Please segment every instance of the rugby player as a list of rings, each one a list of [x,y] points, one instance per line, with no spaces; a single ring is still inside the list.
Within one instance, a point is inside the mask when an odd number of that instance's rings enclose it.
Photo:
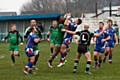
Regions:
[[[27,38],[29,37],[27,36],[31,33],[30,28],[32,27],[36,27],[37,31],[35,33],[37,37],[37,38],[41,38],[41,40],[39,42],[42,40],[42,37],[40,29],[36,26],[36,21],[35,20],[31,20],[30,23],[30,27],[29,27],[26,29],[24,37]],[[38,60],[40,52],[39,49],[38,43],[34,43],[33,52],[34,50],[35,55],[35,59],[33,67],[34,69],[38,70],[38,67],[37,69],[36,64]]]
[[[34,47],[34,43],[38,43],[40,40],[40,38],[37,38],[36,33],[37,31],[35,27],[31,27],[29,30],[32,32],[28,35],[28,38],[27,43],[25,49],[26,54],[29,58],[30,59],[24,68],[23,71],[25,74],[33,73],[32,68],[33,65],[35,60],[35,55],[34,57],[35,53],[34,55],[34,49],[33,51]]]
[[[58,32],[57,23],[57,21],[55,19],[52,24],[53,24],[49,29],[48,33],[47,34],[47,40],[50,41],[50,52],[51,50],[50,58],[52,56],[55,44],[55,40]]]
[[[104,56],[103,63],[105,63],[107,55],[109,54],[109,63],[112,63],[112,54],[114,47],[114,38],[116,42],[115,45],[118,45],[118,39],[115,32],[115,29],[112,27],[113,21],[109,19],[107,22],[108,26],[108,27],[107,31],[106,29],[107,35],[108,33],[111,39],[107,41],[106,42],[105,54],[104,52],[105,55]]]
[[[93,67],[96,68],[100,68],[102,61],[102,55],[104,54],[105,42],[108,40],[110,40],[110,37],[106,32],[105,30],[104,32],[101,36],[97,37],[96,38],[96,43],[94,49],[94,54],[93,52],[94,58],[94,60],[95,62]],[[103,30],[104,24],[103,22],[99,22],[99,29],[95,30],[94,33],[99,33]],[[99,60],[98,59],[99,56]],[[99,52],[99,55],[98,54]]]
[[[11,56],[12,62],[13,62],[12,66],[16,65],[15,64],[15,57],[13,56],[20,56],[20,54],[18,52],[19,38],[21,39],[21,45],[23,45],[23,38],[20,32],[16,30],[16,24],[11,24],[11,31],[9,31],[4,39],[1,40],[4,41],[9,38],[10,46],[9,44],[9,49]]]

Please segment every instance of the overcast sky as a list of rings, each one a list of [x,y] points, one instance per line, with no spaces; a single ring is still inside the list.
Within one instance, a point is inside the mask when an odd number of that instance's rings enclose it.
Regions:
[[[0,0],[0,9],[8,10],[11,11],[15,11],[19,12],[20,9],[22,5],[28,1],[31,1],[29,0]]]

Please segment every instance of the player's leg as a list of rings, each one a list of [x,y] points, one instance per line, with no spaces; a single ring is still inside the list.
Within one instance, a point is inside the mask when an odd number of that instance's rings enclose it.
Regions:
[[[20,55],[18,51],[18,45],[14,46],[13,50],[14,48],[14,56],[16,56],[20,57]]]
[[[34,56],[33,49],[28,48],[27,50],[26,48],[26,54],[29,58],[30,59],[24,68],[23,71],[25,74],[32,73],[32,67],[34,63],[35,57]]]
[[[56,43],[55,47],[55,51],[51,57],[50,58],[48,62],[47,63],[50,68],[52,68],[52,62],[56,56],[57,56],[60,51],[60,45],[59,44],[57,45]]]
[[[98,68],[100,68],[102,62],[102,58],[103,52],[102,54],[100,51],[99,56]]]
[[[107,46],[105,49],[104,57],[103,62],[104,64],[106,60],[106,58],[107,56],[110,50],[111,49]]]
[[[66,45],[64,44],[62,44],[60,49],[61,57],[60,64],[56,67],[60,67],[63,66],[65,59],[65,55]]]
[[[9,49],[11,57],[12,62],[13,62],[12,66],[14,66],[15,62],[14,51],[13,50],[13,46],[11,45],[9,45]]]
[[[74,68],[73,73],[76,73],[77,68],[81,55],[83,51],[82,50],[82,46],[80,45],[78,45],[76,56],[76,58],[74,64]]]
[[[81,55],[81,53],[77,52],[76,54],[76,58],[74,62],[74,68],[73,73],[76,73],[77,68]]]
[[[38,45],[35,45],[33,51],[34,49],[35,60],[33,65],[33,69],[38,70],[38,67],[37,69],[36,64],[39,58],[40,53]]]
[[[98,53],[98,52],[94,50],[94,54],[93,52],[94,58],[94,63],[95,61],[93,68],[97,68],[98,62],[98,57],[97,59]]]
[[[91,56],[90,52],[87,52],[83,55],[85,56],[87,61],[86,65],[86,69],[85,74],[91,74],[89,71],[89,70],[91,63]]]
[[[51,39],[50,42],[50,50],[51,52],[50,57],[53,53],[54,49],[54,40]]]
[[[112,63],[112,59],[113,55],[112,53],[114,48],[110,48],[109,59],[109,63]]]

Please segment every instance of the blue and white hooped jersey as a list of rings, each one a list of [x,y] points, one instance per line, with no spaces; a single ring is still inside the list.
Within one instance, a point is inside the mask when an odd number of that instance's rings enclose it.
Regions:
[[[109,36],[106,32],[106,30],[101,36],[97,37],[96,38],[96,45],[94,46],[104,47],[105,43],[106,42],[102,43],[102,39],[104,39]],[[96,30],[93,32],[98,34],[102,31],[100,29]]]
[[[68,26],[70,31],[75,31],[77,27],[77,23],[76,25],[74,22],[71,22],[71,24],[70,22]],[[70,40],[71,41],[72,41],[72,37],[73,35],[66,32],[64,35],[64,39],[69,38]]]
[[[116,35],[115,30],[112,26],[110,29],[109,27],[106,31],[109,36],[110,36],[110,40],[106,41],[109,43],[114,43],[114,35],[115,33]]]
[[[34,39],[36,39],[37,38],[35,34],[31,33],[30,33],[28,37],[28,42],[27,40],[26,48],[33,48],[34,44]]]

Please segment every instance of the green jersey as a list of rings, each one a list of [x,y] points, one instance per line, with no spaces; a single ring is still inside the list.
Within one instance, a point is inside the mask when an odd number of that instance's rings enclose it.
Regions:
[[[62,30],[62,28],[66,27],[62,24],[59,24],[57,28],[58,28],[58,32],[57,36],[59,39],[63,39],[64,37],[64,32],[60,31]]]
[[[113,25],[115,29],[116,35],[119,35],[119,29],[117,24],[115,24]]]
[[[56,27],[55,29],[52,25],[49,29],[50,35],[50,39],[55,39],[58,33],[58,28]]]
[[[23,40],[22,35],[18,32],[20,31],[14,30],[16,31],[12,31],[8,32],[5,38],[5,41],[8,37],[9,39],[9,41],[11,45],[18,45],[19,43],[19,36],[21,38],[21,42],[23,42]]]

